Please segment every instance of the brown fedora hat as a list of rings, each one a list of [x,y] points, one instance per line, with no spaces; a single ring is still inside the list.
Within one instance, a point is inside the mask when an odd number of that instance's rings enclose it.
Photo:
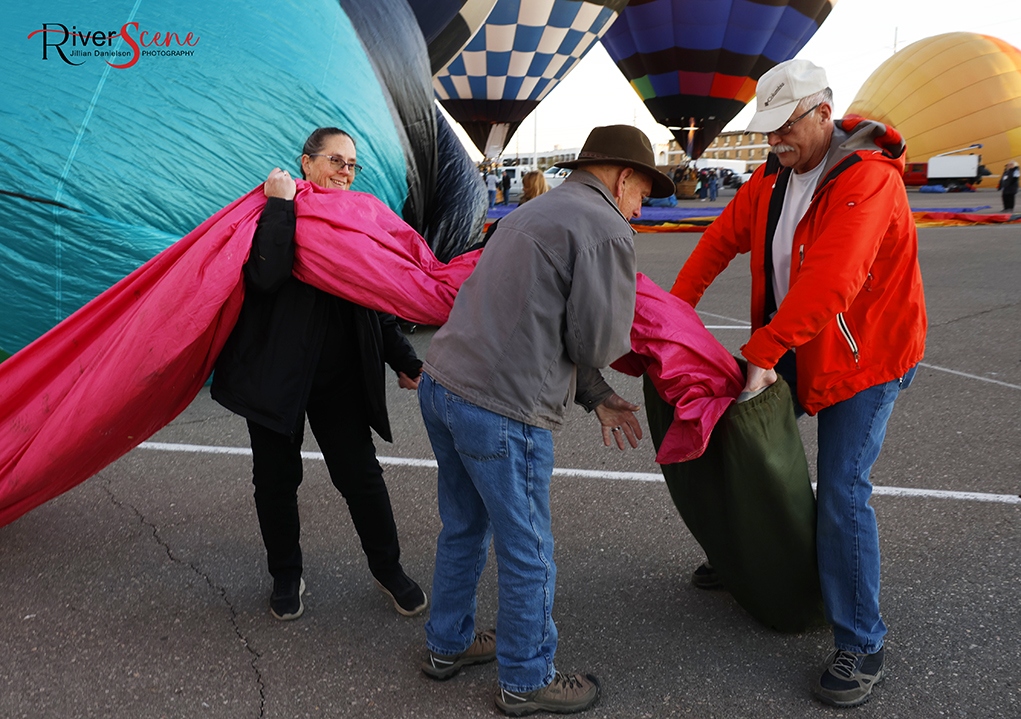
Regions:
[[[675,186],[673,180],[663,173],[656,169],[654,152],[650,141],[642,131],[635,127],[627,125],[613,125],[593,128],[576,160],[556,163],[557,168],[574,169],[594,164],[611,164],[628,166],[647,175],[652,181],[653,185],[650,196],[654,198],[666,197],[675,193]]]

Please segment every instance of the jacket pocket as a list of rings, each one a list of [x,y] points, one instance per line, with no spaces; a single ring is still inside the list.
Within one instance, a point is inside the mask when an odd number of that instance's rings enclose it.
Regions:
[[[445,397],[447,422],[452,434],[455,447],[458,453],[476,460],[484,461],[505,458],[509,455],[508,438],[508,418],[482,408],[458,396],[448,392]]]
[[[859,356],[860,348],[851,331],[847,323],[843,313],[838,313],[836,316],[837,325],[854,358],[856,368],[859,368]]]

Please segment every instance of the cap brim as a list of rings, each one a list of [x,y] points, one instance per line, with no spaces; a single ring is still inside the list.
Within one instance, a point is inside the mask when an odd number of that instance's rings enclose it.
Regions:
[[[657,169],[648,165],[631,161],[601,158],[602,159],[579,159],[555,163],[554,167],[566,169],[579,169],[587,165],[600,164],[612,164],[630,167],[648,176],[652,182],[653,186],[649,196],[653,198],[663,198],[675,194],[676,187],[672,179]]]
[[[755,132],[767,134],[775,130],[783,125],[789,120],[799,104],[800,100],[779,105],[779,106],[756,112],[751,121],[747,127],[746,132]]]

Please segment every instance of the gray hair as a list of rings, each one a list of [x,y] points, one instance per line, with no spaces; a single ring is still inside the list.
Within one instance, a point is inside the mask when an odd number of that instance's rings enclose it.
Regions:
[[[833,93],[831,87],[827,87],[819,91],[800,100],[796,112],[800,114],[820,104],[826,103],[833,107]]]

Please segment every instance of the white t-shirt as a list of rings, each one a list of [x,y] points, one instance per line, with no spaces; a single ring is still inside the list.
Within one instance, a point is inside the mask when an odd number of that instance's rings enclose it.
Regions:
[[[783,207],[772,243],[773,278],[772,278],[775,300],[778,308],[789,289],[789,285],[794,237],[795,229],[808,210],[812,196],[825,164],[823,160],[816,168],[801,174],[792,172],[785,195]]]

